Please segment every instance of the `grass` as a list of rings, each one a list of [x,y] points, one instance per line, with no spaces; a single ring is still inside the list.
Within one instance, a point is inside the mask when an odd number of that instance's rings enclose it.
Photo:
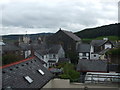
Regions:
[[[83,43],[89,43],[93,40],[103,40],[103,38],[107,38],[112,41],[120,40],[120,37],[116,36],[101,36],[103,37],[91,38],[84,38],[82,39]]]

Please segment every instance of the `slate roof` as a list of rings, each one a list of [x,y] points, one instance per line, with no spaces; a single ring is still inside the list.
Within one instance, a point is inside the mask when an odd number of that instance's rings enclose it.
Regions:
[[[77,36],[71,32],[70,31],[62,30],[60,31],[62,31],[67,35],[72,38],[72,39],[76,41],[80,41],[81,39]]]
[[[18,46],[23,50],[26,50],[31,49],[31,45],[29,44],[23,43]]]
[[[109,40],[105,41],[107,40],[92,40],[90,44],[94,46],[100,46],[109,41],[110,42],[114,45],[114,43]]]
[[[90,44],[79,44],[77,50],[79,52],[90,52],[91,46]]]
[[[36,56],[37,59],[39,59],[40,63],[44,65],[44,64],[48,64],[46,62],[40,59]]]
[[[60,49],[62,46],[60,45],[50,45],[48,48],[49,51],[47,52],[57,54]]]
[[[46,50],[40,50],[42,49],[34,51],[40,55],[44,55],[48,54],[48,51]]]
[[[37,50],[43,48],[43,45],[36,43],[31,43],[30,45],[32,49]]]
[[[110,64],[108,65],[109,71],[114,72],[120,72],[120,65],[118,64]]]
[[[70,59],[68,58],[59,58],[58,63],[65,62],[70,62]]]
[[[19,47],[18,47],[13,44],[4,43],[6,44],[2,46],[2,50],[3,52],[6,51],[14,51],[19,50]]]
[[[38,50],[36,50],[37,53],[41,55],[52,54],[57,54],[60,49],[62,46],[57,44],[52,44],[48,46],[45,47],[47,48],[42,48]]]
[[[107,72],[107,61],[103,60],[88,60],[82,59],[84,60],[79,60],[77,67],[77,71],[84,72]]]
[[[15,88],[24,88],[22,89],[27,88],[42,88],[50,79],[51,81],[52,75],[41,63],[37,58],[33,57],[26,59],[18,62],[7,65],[2,67],[2,75],[3,73],[2,78],[3,82],[2,83],[3,88],[5,88],[10,87],[14,89]],[[25,79],[25,76],[28,76],[34,81],[30,83]],[[43,75],[37,71],[40,69],[42,70],[44,74]]]
[[[94,46],[99,46],[105,43],[107,41],[105,40],[92,40],[90,44]]]
[[[99,52],[100,55],[102,55],[106,53],[106,52],[110,50],[110,48],[106,48],[108,49],[105,49]]]

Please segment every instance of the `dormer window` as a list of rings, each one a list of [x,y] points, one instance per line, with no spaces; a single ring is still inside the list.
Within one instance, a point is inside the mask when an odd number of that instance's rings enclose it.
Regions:
[[[29,76],[27,76],[23,77],[27,80],[27,82],[31,84],[33,81]]]
[[[37,71],[42,75],[46,74],[40,69]]]

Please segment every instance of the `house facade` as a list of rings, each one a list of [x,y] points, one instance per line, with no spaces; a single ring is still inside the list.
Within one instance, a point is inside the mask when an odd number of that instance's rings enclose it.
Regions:
[[[91,46],[88,44],[79,44],[78,48],[79,58],[80,59],[90,59],[90,51],[91,53],[90,49],[91,51]]]
[[[105,40],[92,40],[90,44],[85,44],[83,43],[78,45],[78,49],[77,50],[79,58],[80,59],[92,59],[96,60],[100,59],[101,60],[105,60],[106,58],[106,57],[105,53],[112,48],[114,48],[114,44],[109,40],[106,38],[103,39]]]
[[[93,46],[92,46],[89,44],[85,44],[81,43],[83,44],[79,44],[77,51],[78,53],[79,59],[95,59],[95,60],[99,59],[99,54],[95,53],[94,52]]]
[[[65,56],[65,52],[61,45],[50,45],[52,46],[48,46],[48,48],[46,48],[43,50],[36,50],[35,55],[36,56],[42,60],[47,63],[47,68],[48,68],[54,65],[58,62],[59,58],[64,58]]]
[[[108,49],[113,48],[114,48],[114,43],[108,39],[107,38],[103,38],[103,40],[92,40],[90,44],[93,46],[94,52],[100,52],[100,51],[110,48]]]
[[[90,44],[93,50],[93,52],[91,54],[91,59],[99,59],[103,60],[107,58],[106,57],[105,53],[112,48],[116,47],[115,46],[114,43],[107,38],[103,38],[103,40],[92,40]]]

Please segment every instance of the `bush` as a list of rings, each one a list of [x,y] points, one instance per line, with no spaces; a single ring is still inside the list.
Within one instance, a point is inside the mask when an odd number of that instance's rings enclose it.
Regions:
[[[120,53],[120,48],[115,48],[113,49],[112,49],[107,52],[106,53],[106,54],[113,55],[119,55]]]
[[[66,74],[61,74],[63,75],[59,75],[61,79],[70,79],[70,76]]]
[[[80,73],[75,70],[74,67],[76,67],[72,64],[68,63],[65,63],[61,65],[65,65],[63,67],[63,70],[64,74],[60,75],[60,78],[63,79],[70,79],[70,81],[78,81],[79,76],[80,78]]]
[[[80,73],[74,70],[70,70],[69,72],[70,78],[71,80],[75,79],[78,79],[80,77]]]
[[[20,58],[13,54],[6,54],[8,55],[4,55],[2,58],[2,65],[4,65],[9,64],[14,62],[19,61]]]

